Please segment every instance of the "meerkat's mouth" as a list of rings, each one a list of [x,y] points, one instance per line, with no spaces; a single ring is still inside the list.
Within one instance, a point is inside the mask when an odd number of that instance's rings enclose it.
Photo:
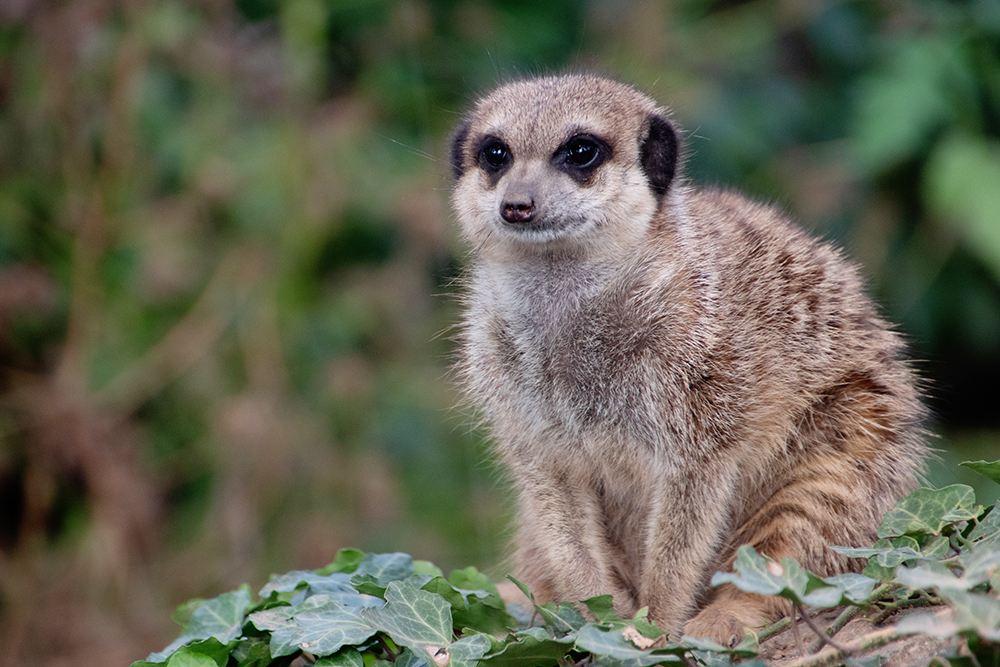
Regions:
[[[523,222],[511,222],[501,217],[499,226],[517,239],[528,242],[539,243],[565,239],[577,235],[586,226],[585,221],[566,219],[538,218]]]

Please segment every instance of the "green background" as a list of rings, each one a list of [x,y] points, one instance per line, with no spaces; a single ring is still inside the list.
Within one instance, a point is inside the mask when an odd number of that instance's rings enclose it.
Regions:
[[[527,0],[487,1],[268,0],[178,2],[16,0],[0,8],[0,665],[124,665],[162,647],[177,634],[170,610],[190,597],[212,597],[246,582],[259,589],[271,573],[326,565],[339,547],[408,552],[448,569],[472,564],[502,576],[509,508],[502,477],[472,416],[460,408],[447,376],[458,277],[466,258],[448,208],[447,134],[476,95],[509,78],[569,70],[597,71],[631,82],[671,107],[688,134],[689,174],[695,181],[734,186],[780,206],[858,260],[888,319],[898,324],[928,385],[940,452],[929,477],[938,485],[963,479],[955,461],[1000,456],[1000,4],[993,0],[864,2]],[[997,490],[980,486],[980,502],[993,502]]]

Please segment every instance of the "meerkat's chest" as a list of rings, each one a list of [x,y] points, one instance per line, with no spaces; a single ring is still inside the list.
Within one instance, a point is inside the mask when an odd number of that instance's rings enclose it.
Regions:
[[[482,369],[480,395],[486,397],[491,419],[496,425],[510,424],[512,428],[547,433],[561,433],[575,439],[582,436],[636,439],[645,442],[660,441],[664,436],[664,394],[669,392],[670,377],[655,343],[647,331],[644,335],[620,312],[597,303],[560,314],[559,318],[541,318],[530,313],[507,313],[491,317],[478,331],[479,344],[471,347],[470,368]]]

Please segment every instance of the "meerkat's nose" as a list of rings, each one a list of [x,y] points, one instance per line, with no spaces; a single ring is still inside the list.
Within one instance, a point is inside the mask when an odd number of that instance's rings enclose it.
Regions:
[[[533,200],[528,200],[524,201],[505,201],[501,206],[501,215],[506,222],[511,223],[526,223],[530,222],[535,218],[536,212],[535,204]]]

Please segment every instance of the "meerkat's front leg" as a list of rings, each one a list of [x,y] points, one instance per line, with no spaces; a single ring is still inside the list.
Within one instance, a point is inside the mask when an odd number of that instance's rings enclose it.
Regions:
[[[610,553],[600,500],[588,481],[572,474],[573,467],[539,466],[536,461],[533,470],[518,470],[520,512],[516,556],[517,574],[534,594],[538,602],[559,601],[575,602],[603,594],[612,594],[615,611],[627,618],[636,611],[634,595],[625,588],[613,573],[614,556]]]
[[[713,562],[721,543],[725,542],[724,532],[728,516],[732,473],[721,466],[704,465],[698,470],[683,470],[662,480],[652,513],[640,602],[648,606],[650,619],[662,629],[679,639],[683,632],[684,624],[694,613],[706,579],[705,565]],[[704,637],[729,643],[731,627],[698,627]]]

